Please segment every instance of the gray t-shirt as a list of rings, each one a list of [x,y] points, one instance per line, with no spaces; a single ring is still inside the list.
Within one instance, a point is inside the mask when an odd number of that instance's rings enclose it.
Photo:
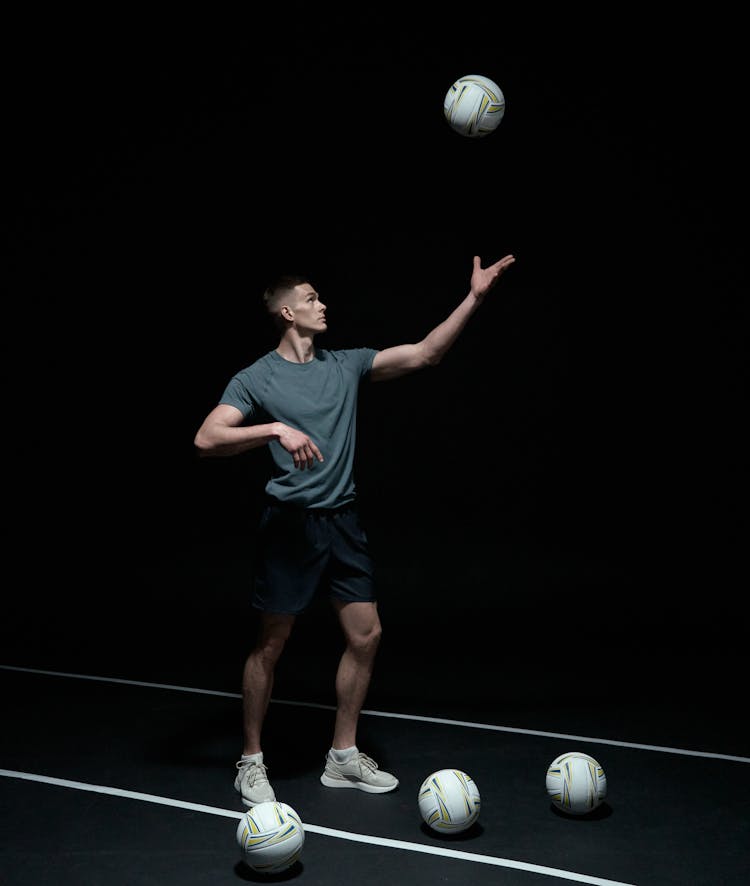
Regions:
[[[274,467],[272,476],[266,486],[266,492],[276,499],[308,508],[335,508],[355,500],[353,468],[355,450],[357,405],[360,382],[369,374],[377,349],[359,348],[332,351],[317,349],[313,360],[307,363],[294,363],[286,360],[275,351],[270,352],[236,374],[229,382],[219,402],[233,406],[241,411],[246,422],[251,424],[279,421],[306,433],[320,449],[325,462],[315,461],[312,469],[296,469],[291,455],[275,439],[269,445]]]

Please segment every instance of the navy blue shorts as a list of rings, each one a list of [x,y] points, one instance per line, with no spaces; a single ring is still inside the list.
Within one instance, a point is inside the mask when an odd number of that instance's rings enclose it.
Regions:
[[[297,615],[308,607],[319,590],[328,592],[331,597],[347,602],[375,602],[374,568],[365,531],[354,506],[345,506],[337,510],[307,509],[267,502],[262,511],[257,537],[254,592],[252,606],[265,612]]]

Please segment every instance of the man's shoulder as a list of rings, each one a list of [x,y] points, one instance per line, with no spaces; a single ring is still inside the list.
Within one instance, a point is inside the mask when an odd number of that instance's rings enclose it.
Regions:
[[[268,368],[277,362],[277,356],[274,351],[269,351],[255,359],[255,360],[238,371],[235,375],[244,375],[252,373],[258,370],[262,371]]]
[[[331,350],[321,349],[316,349],[316,355],[318,359],[327,360],[335,360],[341,362],[364,362],[371,361],[377,352],[377,349],[366,347],[355,347],[353,348],[347,348]]]

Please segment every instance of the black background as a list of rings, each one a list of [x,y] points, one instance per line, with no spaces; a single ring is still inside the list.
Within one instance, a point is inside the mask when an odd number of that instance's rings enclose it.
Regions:
[[[174,630],[245,653],[221,628],[245,617],[253,530],[268,465],[261,451],[221,461],[196,459],[192,438],[231,375],[276,344],[259,304],[266,281],[283,267],[307,270],[329,309],[323,347],[387,346],[419,339],[465,296],[475,253],[487,264],[511,252],[517,259],[438,369],[362,391],[356,480],[381,574],[384,611],[389,617],[451,623],[456,617],[504,627],[519,608],[539,642],[550,643],[548,619],[580,601],[595,625],[584,642],[601,645],[618,624],[675,649],[734,641],[746,571],[745,179],[744,112],[738,23],[717,8],[706,18],[657,21],[644,10],[610,10],[610,18],[541,14],[516,23],[496,5],[462,10],[343,12],[303,6],[234,19],[228,14],[173,20],[95,15],[9,22],[4,30],[5,401],[8,649],[40,663],[57,637],[68,652],[91,647],[93,635],[135,646]],[[442,99],[453,80],[469,72],[488,75],[504,89],[507,110],[498,130],[483,140],[461,138],[443,120]]]

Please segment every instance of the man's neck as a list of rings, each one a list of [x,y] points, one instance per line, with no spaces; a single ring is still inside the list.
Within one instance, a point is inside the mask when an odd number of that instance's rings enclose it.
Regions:
[[[313,338],[312,336],[304,338],[296,334],[282,337],[276,350],[278,354],[289,362],[302,363],[311,362],[315,356],[315,350]]]

